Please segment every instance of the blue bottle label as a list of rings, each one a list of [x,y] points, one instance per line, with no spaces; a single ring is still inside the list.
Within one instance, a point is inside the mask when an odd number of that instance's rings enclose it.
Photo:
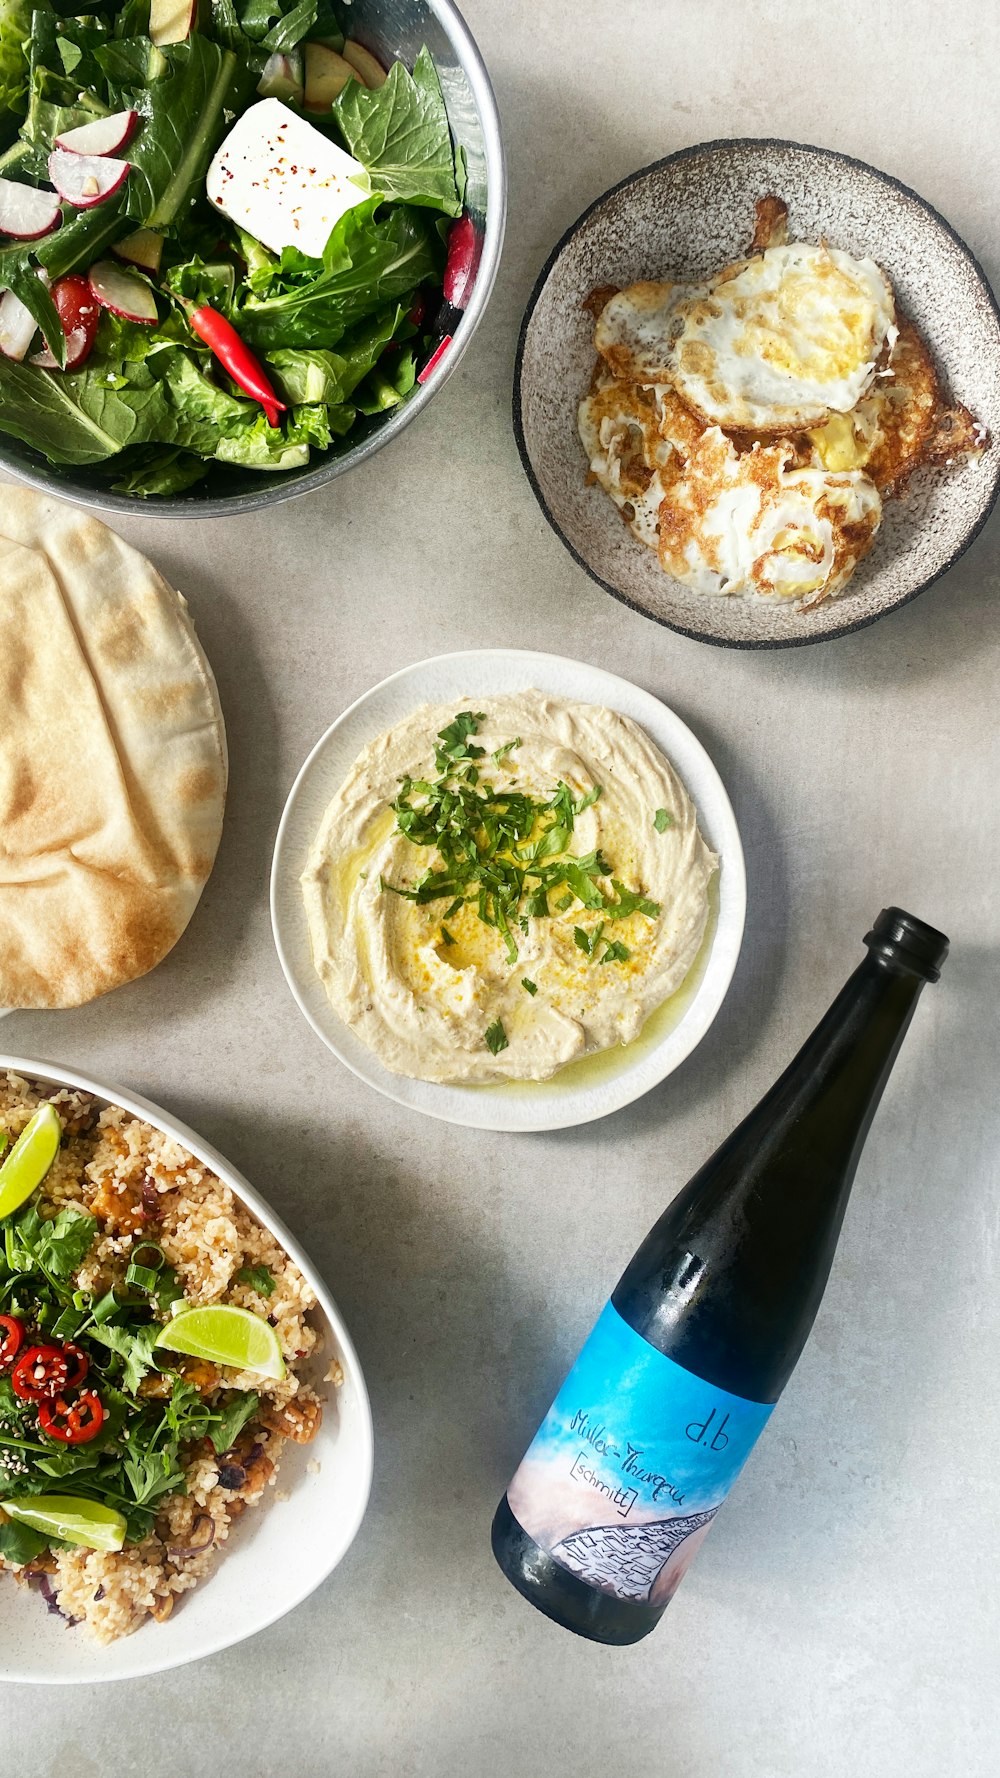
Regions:
[[[668,1603],[774,1407],[749,1401],[705,1382],[659,1352],[629,1326],[609,1302],[548,1413],[507,1490],[510,1508],[523,1528],[565,1568],[594,1587],[622,1599],[659,1606]]]

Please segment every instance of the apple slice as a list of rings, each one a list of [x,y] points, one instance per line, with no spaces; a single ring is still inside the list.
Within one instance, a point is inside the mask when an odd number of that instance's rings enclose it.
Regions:
[[[101,306],[122,317],[142,324],[155,324],[159,317],[153,292],[145,281],[110,260],[95,262],[87,276],[91,290]]]
[[[314,112],[327,112],[334,100],[352,78],[357,77],[354,68],[339,54],[325,45],[306,43],[304,47],[305,53],[305,109]]]
[[[344,45],[343,56],[362,83],[373,89],[382,86],[387,78],[386,70],[373,54],[357,41],[348,38]]]
[[[103,157],[117,154],[131,137],[138,121],[138,112],[133,109],[120,111],[69,130],[54,138],[54,147],[79,155]]]
[[[300,106],[303,101],[303,58],[300,50],[294,49],[289,52],[272,54],[266,62],[256,92],[262,97],[272,97],[284,102]]]
[[[113,245],[111,250],[116,257],[139,268],[154,277],[158,275],[164,244],[163,237],[153,229],[143,228],[132,233]]]
[[[148,34],[154,46],[159,47],[186,40],[193,30],[198,8],[198,0],[151,0]]]
[[[61,217],[59,198],[54,192],[42,190],[0,177],[0,233],[19,239],[37,239],[51,232],[57,225]]]
[[[60,197],[77,208],[86,209],[105,201],[123,186],[130,170],[129,162],[102,156],[85,155],[56,148],[50,154],[48,160],[49,176]]]

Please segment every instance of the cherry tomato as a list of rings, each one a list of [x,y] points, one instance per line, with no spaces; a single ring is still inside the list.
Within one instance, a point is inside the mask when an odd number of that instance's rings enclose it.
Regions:
[[[17,1317],[12,1315],[0,1315],[0,1373],[11,1367],[23,1343],[25,1335],[24,1323]]]
[[[92,1390],[85,1390],[70,1404],[60,1397],[53,1401],[42,1401],[39,1406],[39,1421],[42,1431],[55,1441],[75,1445],[90,1441],[100,1432],[105,1418],[105,1411],[99,1396]]]
[[[11,1375],[13,1391],[22,1400],[37,1402],[58,1396],[66,1386],[69,1370],[69,1362],[59,1346],[36,1346],[28,1348],[16,1362]]]
[[[49,291],[66,335],[66,370],[76,369],[86,360],[92,348],[101,314],[101,307],[93,293],[87,278],[77,273],[73,273],[56,280]],[[55,357],[47,347],[33,355],[31,362],[45,368],[54,369],[59,368]]]

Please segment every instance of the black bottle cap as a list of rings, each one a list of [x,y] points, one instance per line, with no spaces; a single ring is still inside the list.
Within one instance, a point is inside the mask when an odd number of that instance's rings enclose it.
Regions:
[[[874,953],[933,982],[937,981],[949,950],[949,940],[944,934],[911,914],[897,907],[890,907],[881,911],[863,941]]]

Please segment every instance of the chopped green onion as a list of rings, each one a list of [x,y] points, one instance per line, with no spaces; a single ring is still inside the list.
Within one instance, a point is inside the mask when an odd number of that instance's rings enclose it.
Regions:
[[[162,1269],[166,1263],[166,1259],[163,1249],[156,1242],[144,1242],[131,1253],[131,1263],[143,1268],[158,1271]]]
[[[534,981],[528,978],[522,978],[522,987],[533,997],[537,994],[538,990],[537,985]]]
[[[127,1285],[133,1286],[147,1293],[153,1292],[156,1288],[158,1277],[158,1270],[131,1262],[127,1269],[125,1281]]]
[[[446,926],[442,925],[440,929],[442,940],[448,946],[454,945],[455,939]]]

